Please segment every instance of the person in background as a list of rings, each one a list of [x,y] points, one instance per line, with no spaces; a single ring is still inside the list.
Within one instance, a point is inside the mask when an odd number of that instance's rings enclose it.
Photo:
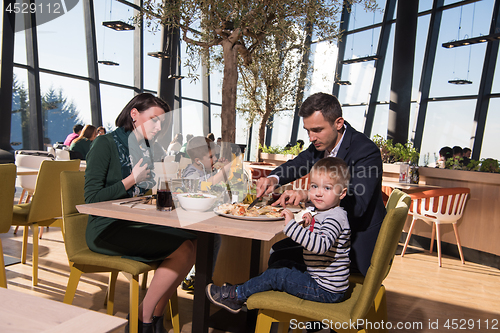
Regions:
[[[453,149],[453,157],[459,159],[461,165],[463,166],[467,166],[470,162],[470,158],[464,156],[463,149],[459,146],[455,146],[451,149]]]
[[[82,131],[81,130],[81,135],[72,142],[69,148],[71,153],[72,151],[75,155],[75,159],[79,159],[86,160],[87,153],[89,152],[92,143],[97,136],[97,130],[95,126],[91,125],[86,125]]]
[[[296,142],[298,143],[301,150],[302,150],[305,143],[304,142],[302,139],[298,139]]]
[[[338,157],[326,157],[315,163],[310,173],[311,185],[308,193],[308,197],[315,207],[316,214],[313,219],[309,212],[304,218],[304,225],[294,219],[294,215],[288,209],[284,209],[281,215],[285,217],[284,235],[301,245],[304,266],[288,266],[286,262],[277,262],[261,274],[240,285],[230,285],[226,284],[221,287],[211,284],[207,285],[206,290],[207,296],[211,302],[233,313],[238,313],[241,309],[244,302],[252,295],[256,293],[272,290],[282,291],[305,300],[327,303],[336,303],[342,301],[349,286],[349,265],[350,239],[351,231],[346,212],[339,204],[346,195],[350,177],[348,165]]]
[[[167,149],[167,155],[176,155],[180,150],[182,146],[183,141],[183,137],[181,133],[177,133],[174,137],[172,141],[170,143]]]
[[[457,157],[462,158],[463,156],[463,151],[461,147],[459,146],[454,146],[452,149],[452,151],[453,157]]]
[[[106,130],[103,126],[99,126],[97,129],[97,133],[98,137],[99,135],[103,135],[106,134]]]
[[[212,150],[214,154],[215,160],[218,160],[220,156],[220,153],[221,147],[218,143],[217,145],[214,145]],[[206,137],[208,139],[212,142],[215,142],[215,136],[213,133],[209,133]]]
[[[222,138],[220,137],[218,137],[216,143],[218,146],[221,146]]]
[[[187,151],[187,146],[188,142],[195,136],[192,134],[187,134],[186,137],[186,141],[182,146],[179,151],[179,152],[183,154],[184,157],[189,158],[189,154],[188,156],[186,149]]]
[[[215,142],[215,137],[213,133],[208,133],[206,137],[213,142]]]
[[[118,256],[144,262],[160,262],[148,289],[139,307],[139,332],[148,333],[166,332],[163,326],[163,315],[166,305],[178,286],[194,264],[196,249],[196,236],[184,230],[151,224],[90,215],[86,231],[86,243],[92,251],[104,254]],[[167,103],[151,94],[143,93],[135,96],[124,108],[116,119],[116,130],[104,135],[98,136],[87,155],[87,165],[85,173],[85,203],[92,203],[127,198],[144,194],[156,185],[155,178],[150,168],[149,143],[153,141],[162,128],[162,117],[171,110]],[[136,154],[136,149],[142,151],[144,155]],[[148,186],[137,186],[144,183]],[[124,331],[128,332],[128,324]]]
[[[65,140],[63,144],[69,147],[73,141],[74,140],[80,136],[81,132],[83,129],[83,125],[79,124],[73,126],[73,133],[69,134]]]
[[[467,147],[463,148],[463,157],[465,157],[469,159],[471,158],[471,149]]]
[[[446,147],[442,147],[439,151],[439,156],[438,160],[437,165],[439,168],[446,168],[446,161],[451,158],[453,157],[453,150],[451,147],[445,146]]]

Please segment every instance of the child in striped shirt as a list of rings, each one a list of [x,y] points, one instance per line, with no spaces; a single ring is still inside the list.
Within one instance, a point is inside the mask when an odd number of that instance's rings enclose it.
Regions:
[[[328,303],[333,303],[342,301],[348,288],[349,267],[350,237],[351,232],[346,213],[339,205],[341,199],[345,197],[350,177],[349,169],[343,160],[333,157],[327,157],[318,161],[310,171],[310,186],[308,197],[315,207],[317,213],[313,218],[306,214],[304,222],[295,221],[294,216],[287,208],[281,213],[285,218],[284,234],[303,247],[303,256],[306,269],[302,270],[295,266],[291,267],[270,267],[260,275],[240,285],[234,285],[225,284],[221,287],[211,284],[206,287],[206,293],[211,302],[224,308],[233,313],[238,313],[248,297],[255,293],[272,290],[282,291],[306,300]]]

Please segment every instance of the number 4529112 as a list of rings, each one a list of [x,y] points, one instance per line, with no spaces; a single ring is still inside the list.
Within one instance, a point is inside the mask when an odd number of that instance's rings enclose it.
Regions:
[[[471,319],[449,319],[444,323],[443,327],[447,329],[458,330],[473,330],[488,329],[499,330],[499,323],[498,319],[493,319],[489,320],[487,319],[483,320],[479,319],[475,320]]]
[[[54,3],[41,4],[31,3],[9,3],[6,9],[7,12],[12,13],[19,14],[17,13],[26,14],[41,14],[45,13],[50,14],[50,13],[55,14],[60,14],[62,13],[61,9],[61,5],[58,1]]]

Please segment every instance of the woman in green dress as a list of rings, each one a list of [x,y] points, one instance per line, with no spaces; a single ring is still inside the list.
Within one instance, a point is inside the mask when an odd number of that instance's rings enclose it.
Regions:
[[[97,130],[95,126],[91,125],[86,125],[82,131],[79,137],[74,140],[71,144],[69,148],[71,152],[75,153],[77,158],[84,160],[86,159],[86,156],[90,149],[91,145],[93,141],[97,136]]]
[[[149,143],[153,141],[164,125],[162,120],[170,109],[164,101],[150,94],[144,93],[136,96],[126,105],[116,120],[117,129],[107,134],[98,136],[94,141],[88,154],[85,178],[85,203],[92,203],[141,195],[156,185],[153,169],[153,158]],[[196,242],[194,234],[179,229],[96,216],[90,216],[86,232],[86,241],[91,250],[100,253],[120,256],[145,262],[162,261],[155,273],[150,286],[139,308],[139,330],[143,332],[164,332],[162,315],[165,307],[179,284],[195,262]]]

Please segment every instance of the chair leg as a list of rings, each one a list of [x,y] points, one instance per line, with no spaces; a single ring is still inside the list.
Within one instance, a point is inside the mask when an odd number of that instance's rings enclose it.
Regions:
[[[401,257],[403,257],[405,253],[411,237],[411,233],[412,234],[416,219],[415,216],[412,220],[411,226],[410,226],[405,243],[403,249],[401,253]]]
[[[172,296],[169,301],[169,309],[171,322],[174,332],[175,333],[180,333],[181,329],[179,316],[178,305],[178,299],[177,290],[175,290]],[[167,316],[164,316],[164,320],[168,318]]]
[[[16,235],[19,228],[19,226],[15,226],[17,227],[15,228],[13,234]]]
[[[78,285],[81,276],[83,272],[80,270],[74,267],[72,263],[70,261],[70,274],[64,298],[63,303],[68,304],[72,304]]]
[[[434,223],[432,223],[432,230],[430,246],[430,254],[432,254],[433,250],[434,242],[436,234],[436,224]]]
[[[19,199],[18,204],[19,204],[23,203],[23,199],[26,192],[26,189],[23,189]],[[14,233],[17,232],[17,227],[15,231]]]
[[[437,239],[438,257],[438,262],[440,268],[442,266],[441,253],[441,241],[440,228],[439,223],[435,223],[436,229]]]
[[[7,283],[5,265],[3,251],[3,249],[1,239],[0,240],[0,287],[7,288]]]
[[[32,284],[33,286],[37,286],[38,282],[38,266],[39,248],[38,244],[39,236],[39,227],[37,223],[35,223],[31,225],[33,236],[33,245],[32,243],[33,250],[32,265],[33,273]]]
[[[273,322],[277,322],[273,317],[273,316],[268,314],[267,311],[263,310],[259,310],[255,329],[255,333],[264,332],[270,332],[271,328]]]
[[[105,300],[105,303],[107,307],[107,314],[109,315],[113,315],[114,305],[115,288],[118,274],[120,272],[116,271],[112,271],[114,272],[110,272],[109,281],[108,287]]]
[[[462,264],[465,264],[462,248],[459,236],[458,230],[457,223],[454,223],[452,224],[453,226],[456,238],[458,248]]]
[[[148,276],[148,272],[144,272],[142,275],[142,281],[141,288],[142,290],[146,290],[147,288]]]
[[[127,274],[127,278],[128,276],[130,281],[129,302],[129,333],[138,333],[138,318],[139,296],[139,287],[140,289],[139,280],[139,276],[137,275],[132,276],[129,274]]]
[[[27,244],[28,240],[29,226],[24,226],[23,233],[22,251],[21,258],[21,262],[22,264],[26,264],[27,252]]]

